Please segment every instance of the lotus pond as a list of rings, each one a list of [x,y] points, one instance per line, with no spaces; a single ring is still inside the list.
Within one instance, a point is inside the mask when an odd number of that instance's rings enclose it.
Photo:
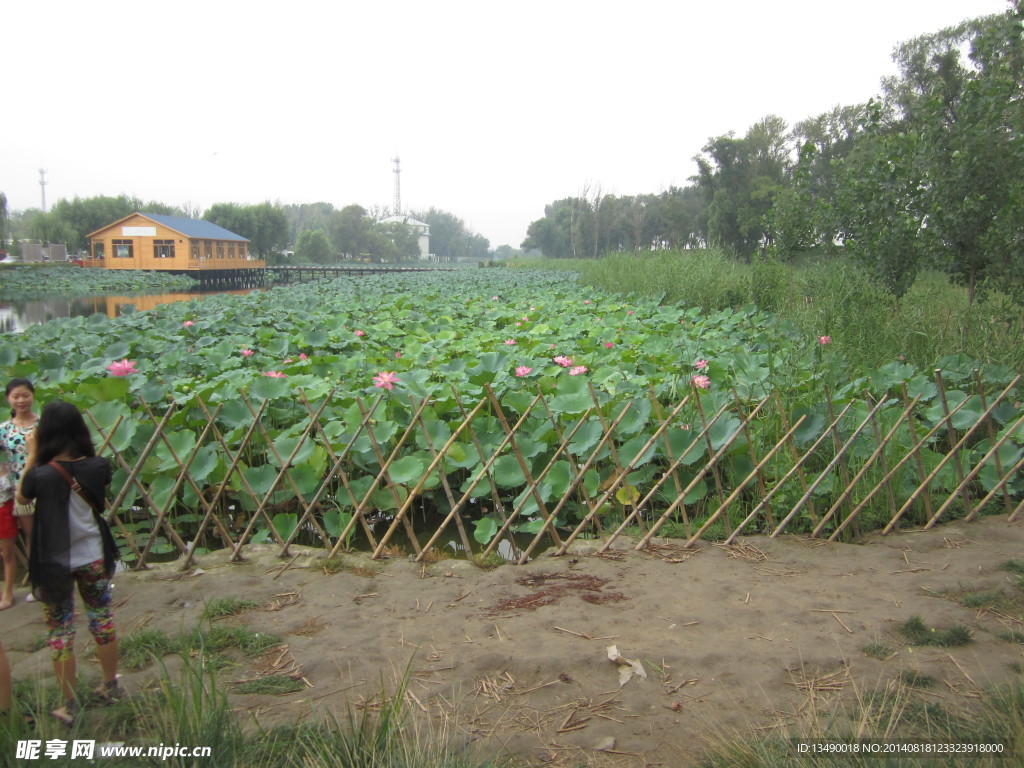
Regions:
[[[419,416],[422,432],[408,442],[389,476],[400,492],[377,490],[371,504],[382,512],[393,511],[431,464],[431,447],[451,438],[453,424],[490,391],[508,414],[525,414],[534,395],[543,394],[550,414],[530,416],[520,428],[519,449],[538,471],[550,463],[560,440],[551,423],[573,425],[596,401],[609,419],[628,401],[635,407],[616,433],[618,462],[635,459],[658,425],[657,412],[693,395],[663,446],[644,451],[627,486],[639,490],[696,441],[700,415],[779,394],[780,411],[736,444],[739,452],[761,441],[774,446],[787,422],[806,416],[796,439],[805,444],[823,433],[832,405],[856,401],[855,410],[866,411],[865,397],[896,401],[903,386],[918,403],[915,413],[924,427],[941,419],[943,408],[961,406],[956,418],[967,426],[985,413],[985,393],[1004,389],[1017,372],[955,355],[939,362],[947,387],[945,407],[933,376],[899,361],[882,361],[875,371],[854,371],[844,362],[841,338],[802,335],[770,314],[748,307],[710,313],[692,307],[582,288],[570,273],[464,269],[454,273],[366,276],[277,288],[244,296],[214,296],[111,319],[101,315],[55,320],[0,339],[0,376],[27,376],[37,383],[37,400],[67,399],[88,410],[99,425],[121,424],[110,444],[127,457],[139,454],[154,433],[144,410],[159,414],[176,403],[167,444],[159,444],[140,469],[140,478],[157,500],[176,493],[179,525],[197,521],[197,490],[212,488],[229,476],[229,459],[211,443],[195,450],[208,419],[200,403],[218,408],[216,420],[226,445],[236,445],[254,419],[247,402],[264,403],[267,439],[281,451],[247,447],[238,469],[254,490],[273,490],[282,455],[302,440],[310,404],[319,410],[320,442],[308,439],[293,458],[293,481],[304,496],[314,493],[335,454],[348,446],[354,489],[366,488],[381,465],[378,447],[392,444],[416,418],[416,403],[430,401]],[[456,441],[438,473],[420,489],[424,506],[443,512],[451,508],[440,489],[440,474],[455,488],[465,488],[481,466],[478,450]],[[990,415],[994,428],[970,447],[982,453],[1016,424],[1020,409],[1015,386]],[[510,505],[523,493],[524,477],[512,456],[502,456],[491,469]],[[351,495],[338,493],[319,521],[336,537],[352,512]],[[495,447],[505,435],[492,409],[474,416],[474,434]],[[572,488],[573,470],[562,461],[548,477],[541,496],[557,498]],[[570,450],[584,457],[603,434],[598,414],[577,433]],[[251,511],[254,500],[238,492],[237,476],[222,501],[231,510]],[[487,541],[497,531],[497,519],[477,511],[476,540]],[[999,450],[1006,467],[1019,459],[1024,435],[1014,435]],[[370,439],[355,436],[367,405],[379,397]],[[584,484],[592,493],[608,480],[611,470],[597,464]],[[287,537],[295,510],[277,509],[274,532]],[[143,530],[148,522],[131,518],[138,499],[127,493],[118,512]],[[725,419],[708,447],[722,445],[740,423]],[[181,467],[174,457],[191,454],[191,485],[177,483]],[[945,435],[939,432],[923,455],[935,464]],[[522,511],[524,531],[539,524],[535,503]],[[749,458],[737,456],[732,482],[748,475]],[[708,488],[698,488],[687,501],[697,516]],[[560,513],[569,521],[583,512],[571,503]],[[128,478],[123,467],[115,478],[115,489]],[[935,483],[952,485],[951,469]],[[257,536],[274,535],[265,525]]]

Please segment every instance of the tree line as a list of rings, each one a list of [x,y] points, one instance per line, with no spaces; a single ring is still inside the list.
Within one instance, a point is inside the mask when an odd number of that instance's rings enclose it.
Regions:
[[[8,213],[6,199],[0,192],[0,243],[10,242],[12,254],[19,255],[21,242],[64,243],[72,254],[87,248],[86,235],[136,212],[205,219],[250,240],[252,252],[271,263],[283,262],[289,246],[293,246],[295,262],[332,263],[342,259],[363,257],[388,262],[407,260],[420,257],[418,225],[388,219],[388,210],[372,211],[355,204],[338,209],[326,202],[293,205],[265,202],[253,205],[217,203],[201,213],[189,206],[177,207],[158,202],[147,202],[127,195],[61,199],[47,212],[36,209]],[[451,213],[433,208],[412,216],[430,226],[430,251],[442,260],[490,258],[490,245],[487,239],[471,231],[460,218]]]
[[[811,250],[854,259],[897,298],[904,294],[922,268],[940,269],[965,287],[971,301],[996,285],[1024,301],[1024,40],[1023,0],[1010,0],[1006,13],[967,20],[958,25],[902,43],[893,54],[899,74],[882,80],[881,93],[866,104],[842,106],[790,126],[772,114],[753,124],[742,137],[732,133],[710,138],[694,158],[698,170],[687,185],[656,194],[615,197],[587,187],[581,195],[547,204],[543,217],[530,224],[523,249],[538,249],[551,258],[594,257],[613,252],[718,246],[742,261],[764,256],[788,259]]]

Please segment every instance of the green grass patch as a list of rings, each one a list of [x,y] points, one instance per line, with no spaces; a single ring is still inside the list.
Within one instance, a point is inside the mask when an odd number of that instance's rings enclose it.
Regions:
[[[889,658],[896,650],[889,645],[876,641],[861,646],[860,650],[867,656],[883,661]]]
[[[953,600],[965,607],[977,610],[985,610],[1004,615],[1020,620],[1024,617],[1024,593],[1011,593],[1005,590],[997,588],[981,590],[960,588],[943,592],[943,596]]]
[[[140,670],[148,667],[153,660],[177,652],[181,647],[180,639],[175,639],[158,630],[150,629],[146,629],[130,633],[119,640],[119,663],[124,667],[131,670]]]
[[[1015,559],[1011,559],[1005,561],[998,566],[1000,570],[1005,570],[1017,574],[1024,575],[1024,560]]]
[[[259,603],[252,600],[235,597],[222,597],[215,598],[205,605],[201,618],[206,619],[214,619],[237,615],[259,607]]]
[[[915,688],[928,688],[934,686],[936,682],[935,677],[922,673],[917,670],[905,670],[900,673],[899,678],[900,682],[907,686]]]
[[[972,633],[969,628],[961,624],[955,624],[949,628],[941,629],[926,626],[922,619],[918,616],[913,616],[905,622],[897,626],[897,630],[911,645],[922,646],[955,647],[966,645],[972,641]]]
[[[302,690],[306,687],[302,681],[288,675],[271,675],[261,677],[238,684],[233,689],[235,693],[244,694],[262,694],[281,695],[296,692]]]
[[[1024,644],[1024,632],[1013,630],[1007,630],[998,635],[999,639],[1013,643]]]

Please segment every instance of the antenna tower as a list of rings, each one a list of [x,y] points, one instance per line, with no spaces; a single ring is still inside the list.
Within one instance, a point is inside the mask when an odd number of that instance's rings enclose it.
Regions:
[[[40,178],[41,198],[42,212],[46,213],[47,209],[45,188],[47,183],[45,179],[46,170],[41,168],[39,170]]]
[[[394,171],[395,177],[394,186],[393,215],[397,216],[401,214],[400,170],[400,159],[397,155],[392,159],[395,166]]]

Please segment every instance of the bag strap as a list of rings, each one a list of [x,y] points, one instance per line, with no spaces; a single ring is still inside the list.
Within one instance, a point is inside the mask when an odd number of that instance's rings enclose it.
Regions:
[[[82,498],[97,515],[102,515],[98,506],[94,501],[92,497],[66,469],[54,460],[47,463],[52,467],[60,474],[74,492]]]

